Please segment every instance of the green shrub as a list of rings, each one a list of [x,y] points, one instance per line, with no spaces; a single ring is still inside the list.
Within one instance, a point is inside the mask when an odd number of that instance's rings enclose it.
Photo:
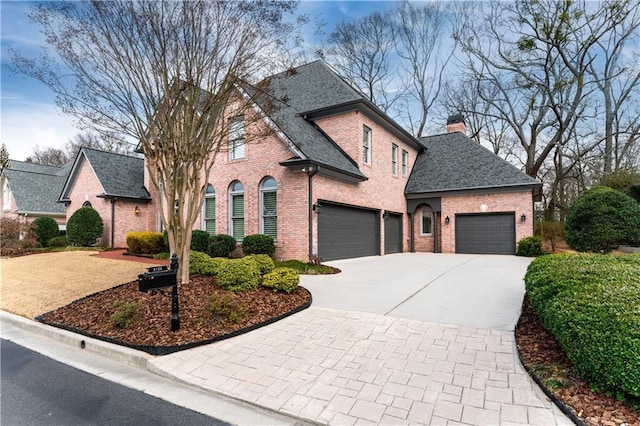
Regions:
[[[257,263],[260,270],[261,275],[264,275],[270,272],[275,268],[275,264],[273,260],[270,256],[263,254],[253,255],[245,256],[245,259],[253,260]]]
[[[209,246],[207,253],[212,257],[228,257],[230,254],[236,247],[237,242],[235,238],[231,236],[222,234],[218,234],[210,237],[210,241]]]
[[[519,256],[531,257],[535,257],[543,255],[544,253],[542,250],[541,239],[538,237],[532,236],[530,237],[526,237],[522,239],[518,242],[516,255]]]
[[[201,230],[193,230],[192,235],[190,249],[191,250],[202,252],[206,253],[209,248],[210,236],[208,232]]]
[[[28,223],[24,223],[18,219],[0,218],[0,253],[3,255],[14,255],[31,249],[35,247],[37,242],[32,230],[32,225]]]
[[[230,323],[239,323],[245,316],[245,310],[241,303],[237,301],[235,295],[227,293],[222,296],[214,294],[209,297],[208,310],[211,317],[214,322]]]
[[[85,246],[94,245],[98,239],[102,236],[104,229],[103,221],[97,211],[90,207],[82,207],[74,212],[72,216],[69,219],[67,225],[67,238],[69,242],[75,245]]]
[[[53,238],[59,236],[59,227],[53,218],[44,216],[43,217],[39,217],[33,221],[33,232],[40,246],[44,247],[48,246],[48,242]]]
[[[543,324],[555,337],[574,365],[576,372],[594,388],[619,395],[630,395],[640,398],[640,255],[604,256],[596,254],[560,254],[541,257],[532,262],[525,277],[526,289],[533,307],[538,313]]]
[[[137,320],[141,318],[139,311],[140,305],[134,302],[129,303],[121,302],[114,302],[110,308],[116,310],[110,317],[111,326],[115,328],[128,328]]]
[[[261,234],[255,234],[244,237],[242,244],[243,251],[245,255],[258,254],[265,254],[271,256],[275,253],[275,246],[273,237],[267,235]]]
[[[261,276],[258,264],[254,261],[249,259],[242,258],[240,259],[233,259],[221,264],[217,274],[217,281],[219,286],[230,291],[237,292],[255,289],[259,285]]]
[[[295,269],[283,267],[274,269],[273,271],[263,276],[262,285],[274,289],[274,291],[279,290],[291,293],[296,289],[299,283],[299,274]]]
[[[200,252],[196,251],[189,251],[189,274],[213,275],[215,272],[215,267],[210,256],[205,253]]]
[[[618,191],[605,187],[597,187],[579,197],[569,211],[566,221],[566,241],[573,248],[579,251],[609,252],[614,248],[622,244],[635,245],[640,245],[640,204],[630,197]]]
[[[162,234],[158,232],[141,231],[139,232],[129,232],[126,237],[126,241],[129,252],[136,254],[155,254],[163,252],[164,248],[164,239]]]
[[[50,247],[66,247],[70,244],[69,243],[66,237],[62,236],[58,236],[50,239],[47,244]]]

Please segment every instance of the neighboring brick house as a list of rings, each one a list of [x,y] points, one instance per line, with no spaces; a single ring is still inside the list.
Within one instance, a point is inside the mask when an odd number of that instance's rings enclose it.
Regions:
[[[533,190],[539,183],[463,135],[465,123],[457,117],[449,124],[454,133],[417,140],[342,79],[320,60],[272,77],[273,98],[283,100],[275,112],[268,115],[257,105],[246,114],[264,114],[260,124],[273,130],[258,143],[245,143],[245,119],[237,116],[231,129],[228,153],[219,155],[208,182],[208,191],[199,225],[210,232],[234,235],[239,241],[246,235],[261,233],[272,235],[276,241],[276,258],[281,259],[318,257],[324,260],[414,251],[493,253],[514,254],[518,239],[533,234]],[[255,123],[252,117],[245,117],[247,122]]]
[[[149,228],[149,221],[156,216],[155,209],[150,206],[151,198],[144,184],[144,160],[140,158],[87,148],[81,148],[62,187],[58,192],[60,202],[66,206],[66,219],[70,218],[77,209],[87,206],[94,208],[100,215],[104,223],[104,234],[97,244],[112,247],[126,247],[126,234],[131,231],[145,230]]]
[[[61,230],[65,229],[66,220],[65,207],[58,203],[58,198],[71,165],[60,167],[10,160],[10,166],[3,171],[4,176],[3,187],[3,201],[1,217],[25,220],[30,222],[37,217],[47,216],[53,218],[58,224]]]

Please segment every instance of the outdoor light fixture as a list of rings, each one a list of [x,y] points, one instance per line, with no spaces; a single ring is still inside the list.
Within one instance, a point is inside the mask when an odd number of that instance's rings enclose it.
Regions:
[[[525,222],[526,220],[526,215],[523,213],[520,217],[521,222]]]
[[[321,205],[317,203],[314,203],[312,207],[313,211],[314,211],[318,214],[322,213],[321,212]]]
[[[383,219],[385,219],[385,220],[389,217],[389,213],[388,212],[384,212],[383,215]]]
[[[450,223],[450,219],[449,216],[446,216],[445,219],[445,224],[449,224]]]
[[[140,210],[138,206],[136,205],[134,209],[134,213],[137,215],[140,214]]]

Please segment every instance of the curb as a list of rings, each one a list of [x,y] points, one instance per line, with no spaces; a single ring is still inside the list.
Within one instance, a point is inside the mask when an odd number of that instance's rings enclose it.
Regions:
[[[81,335],[3,311],[0,311],[0,321],[9,323],[14,326],[38,335],[54,339],[60,342],[112,360],[127,365],[148,371],[148,363],[153,357],[147,353],[109,343],[93,338]]]

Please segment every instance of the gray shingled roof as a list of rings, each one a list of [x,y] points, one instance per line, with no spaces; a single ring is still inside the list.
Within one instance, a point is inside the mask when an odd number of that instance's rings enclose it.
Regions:
[[[278,127],[296,146],[308,159],[346,172],[360,177],[365,178],[352,159],[333,141],[314,124],[304,119],[302,114],[308,111],[360,100],[362,96],[349,86],[322,61],[316,61],[296,68],[294,72],[284,72],[273,77],[270,83],[271,95],[276,99],[285,101],[279,103],[275,111],[267,112]]]
[[[69,165],[67,165],[61,167],[59,166],[45,165],[27,162],[18,161],[14,160],[10,160],[10,169],[28,172],[50,175],[64,175],[68,173],[68,169],[64,169]]]
[[[63,204],[58,203],[58,197],[61,192],[65,182],[66,176],[55,174],[61,171],[59,167],[37,165],[28,163],[16,162],[12,161],[11,168],[4,170],[19,213],[28,213],[55,214],[64,215],[66,210]],[[38,170],[48,172],[46,173],[38,173],[29,170]]]
[[[144,159],[115,153],[96,150],[83,147],[82,151],[91,165],[104,189],[105,193],[102,195],[142,199],[150,199],[149,194],[144,186]]]
[[[406,194],[415,194],[516,186],[539,186],[540,183],[490,151],[461,133],[456,132],[421,138],[420,142],[424,144],[426,148],[417,158],[405,190]]]

